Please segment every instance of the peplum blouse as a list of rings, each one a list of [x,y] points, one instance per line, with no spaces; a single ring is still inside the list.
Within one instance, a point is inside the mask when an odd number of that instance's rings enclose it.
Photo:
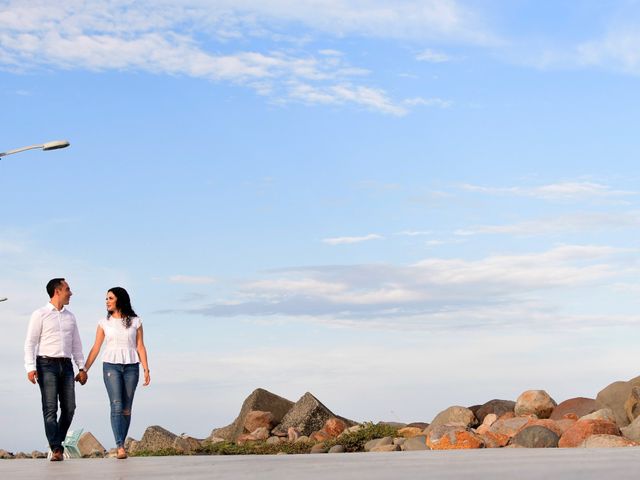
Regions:
[[[121,318],[108,317],[100,320],[98,325],[103,329],[105,336],[105,349],[102,356],[103,362],[121,364],[130,364],[139,363],[139,359],[136,347],[137,330],[141,327],[143,321],[138,317],[132,317],[130,328],[125,328]]]

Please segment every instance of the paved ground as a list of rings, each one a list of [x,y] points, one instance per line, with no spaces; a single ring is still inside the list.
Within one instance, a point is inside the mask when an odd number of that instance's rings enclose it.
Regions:
[[[495,479],[537,480],[544,479],[583,480],[612,478],[619,479],[638,479],[640,462],[640,447],[634,448],[588,449],[494,449],[463,451],[433,451],[411,452],[270,456],[211,456],[132,458],[122,461],[113,459],[69,460],[59,463],[53,463],[43,460],[0,460],[0,479],[48,479],[83,480],[95,478],[114,479],[156,478],[163,479],[258,479],[265,480],[390,479],[394,478],[479,479],[490,478]]]

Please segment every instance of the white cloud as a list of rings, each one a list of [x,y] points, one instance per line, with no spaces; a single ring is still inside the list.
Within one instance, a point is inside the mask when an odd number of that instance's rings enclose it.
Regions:
[[[201,276],[179,275],[174,275],[169,277],[169,282],[177,284],[202,285],[212,284],[216,282],[215,278],[208,276]]]
[[[10,0],[0,14],[0,67],[26,70],[43,66],[68,69],[108,70],[141,70],[159,74],[183,75],[215,81],[223,81],[248,87],[277,101],[300,101],[307,104],[355,105],[383,113],[400,116],[408,112],[407,105],[443,106],[440,100],[423,100],[395,101],[381,88],[357,84],[354,80],[370,73],[365,69],[349,65],[340,51],[321,48],[318,56],[287,47],[266,49],[259,43],[255,49],[246,49],[253,38],[268,38],[277,44],[286,41],[278,30],[292,24],[298,24],[324,34],[341,36],[360,35],[389,38],[444,38],[476,43],[487,42],[492,38],[480,28],[474,14],[452,0],[438,0],[393,2],[378,0],[363,1],[329,0],[319,3],[315,0],[285,1],[217,1],[187,0],[177,3],[163,0],[131,2],[122,0],[94,1],[71,0],[62,3],[46,0],[27,2]],[[240,50],[233,51],[233,40],[245,39]]]
[[[426,236],[431,235],[434,233],[430,231],[420,231],[410,230],[406,230],[404,231],[398,232],[394,235],[411,236]]]
[[[329,238],[323,239],[323,242],[331,245],[335,245],[352,244],[373,240],[384,238],[377,234],[369,234],[364,236],[338,237]]]
[[[417,55],[416,58],[418,61],[422,61],[432,63],[443,63],[451,61],[451,57],[449,55],[429,49],[427,49]]]
[[[635,228],[640,227],[640,212],[628,212],[626,213],[593,213],[566,215],[539,219],[504,225],[482,225],[456,230],[454,234],[460,236],[468,236],[482,234],[501,234],[522,235],[526,236],[581,232],[606,229],[607,230],[626,228]]]
[[[427,98],[415,97],[413,98],[406,99],[402,102],[406,105],[411,106],[423,106],[430,107],[447,108],[451,106],[453,102],[445,100],[438,98]]]
[[[548,200],[577,200],[593,198],[604,198],[621,197],[638,195],[639,192],[619,190],[614,190],[609,186],[597,183],[589,182],[563,182],[532,187],[488,187],[469,184],[462,184],[461,188],[468,191],[482,193],[492,195],[508,195],[538,198]]]

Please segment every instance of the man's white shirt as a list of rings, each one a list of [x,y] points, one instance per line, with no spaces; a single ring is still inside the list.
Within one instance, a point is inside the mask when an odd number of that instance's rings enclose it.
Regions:
[[[82,352],[82,346],[75,316],[64,307],[60,310],[56,309],[54,305],[48,304],[34,311],[30,320],[24,347],[25,357],[25,368],[27,372],[36,370],[35,356],[60,357],[73,358],[78,368],[84,368],[84,356]]]

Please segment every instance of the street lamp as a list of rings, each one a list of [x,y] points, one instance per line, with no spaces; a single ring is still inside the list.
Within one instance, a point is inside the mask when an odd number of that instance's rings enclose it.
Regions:
[[[68,147],[71,144],[65,140],[60,140],[56,141],[47,142],[42,144],[29,146],[7,151],[7,152],[0,153],[0,158],[9,155],[22,152],[27,150],[36,149],[41,149],[44,151],[59,149]]]

